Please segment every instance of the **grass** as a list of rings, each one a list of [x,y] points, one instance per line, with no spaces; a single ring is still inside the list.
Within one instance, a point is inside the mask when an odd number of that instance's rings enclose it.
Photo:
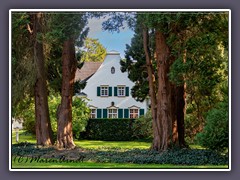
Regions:
[[[95,149],[103,148],[105,147],[112,148],[116,148],[129,149],[133,149],[137,148],[142,149],[149,149],[149,148],[151,144],[150,142],[136,141],[105,141],[85,140],[81,140],[79,141],[75,141],[75,144],[80,147]]]
[[[36,137],[33,135],[23,130],[20,130],[19,133],[19,143],[23,142],[36,143]],[[16,144],[17,143],[16,140],[16,132],[14,131],[12,131],[12,144]]]
[[[12,168],[16,169],[27,168],[25,169],[38,168],[48,169],[51,168],[55,169],[62,168],[68,168],[72,169],[76,168],[80,169],[83,168],[87,169],[106,168],[128,168],[132,169],[136,168],[157,169],[177,169],[181,168],[188,169],[188,168],[193,169],[203,169],[208,168],[219,169],[224,168],[222,169],[227,169],[229,165],[197,165],[199,166],[193,165],[183,165],[161,164],[144,164],[122,163],[113,163],[103,162],[105,163],[88,161],[78,162],[39,162],[31,162],[26,159],[26,157],[19,161],[17,156],[17,159],[12,158]],[[113,141],[104,141],[84,140],[80,140],[75,142],[77,147],[81,147],[85,149],[93,149],[100,152],[100,151],[107,150],[105,151],[111,150],[115,151],[115,148],[126,150],[142,149],[145,150],[149,148],[152,142],[136,141],[119,141],[121,142]],[[35,137],[29,134],[24,131],[19,131],[19,143],[22,142],[36,143]],[[14,131],[12,137],[12,143],[15,144],[16,142],[16,135]],[[204,149],[201,147],[196,145],[192,145],[189,147],[196,149]]]

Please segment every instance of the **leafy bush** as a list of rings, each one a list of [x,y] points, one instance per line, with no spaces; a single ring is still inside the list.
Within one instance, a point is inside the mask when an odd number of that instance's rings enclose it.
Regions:
[[[141,116],[133,122],[133,138],[136,139],[151,139],[153,137],[152,126],[152,120],[151,111],[149,111],[143,116]]]
[[[82,133],[82,135],[84,139],[98,140],[113,141],[125,141],[132,140],[133,128],[132,128],[134,120],[132,119],[90,119],[86,128],[86,132]]]
[[[73,134],[75,138],[79,138],[80,134],[80,132],[85,131],[85,128],[87,124],[87,122],[89,118],[90,110],[87,106],[86,102],[82,99],[77,97],[73,97],[72,109],[73,127]],[[15,109],[14,114],[17,117],[23,118],[24,120],[24,125],[23,123],[24,129],[33,134],[35,134],[35,117],[34,102],[32,98],[31,100],[27,101],[23,104],[20,105]],[[55,136],[56,136],[57,130],[57,120],[56,113],[59,103],[60,105],[61,99],[60,95],[50,95],[48,98],[49,109],[50,119],[53,131]]]
[[[33,99],[34,98],[28,98],[24,99],[23,101],[16,106],[12,108],[12,117],[14,117],[19,118],[24,120],[23,123],[23,128],[27,130],[29,132],[33,134],[35,134],[35,107]]]
[[[228,144],[229,138],[228,140],[229,135],[228,128],[229,130],[228,121],[228,91],[225,90],[224,94],[224,98],[222,102],[218,103],[215,108],[211,109],[207,114],[206,120],[206,124],[202,132],[198,134],[196,138],[199,144],[204,147],[214,150],[221,151],[223,151],[228,148]],[[225,89],[221,90],[224,91],[224,90]]]

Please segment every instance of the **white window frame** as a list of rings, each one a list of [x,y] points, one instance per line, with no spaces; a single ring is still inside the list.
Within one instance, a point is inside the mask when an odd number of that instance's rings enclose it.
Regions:
[[[109,86],[100,86],[100,96],[107,97],[105,96],[109,96]]]
[[[118,96],[122,97],[125,96],[126,91],[125,93],[125,91],[126,87],[124,86],[117,86],[117,92]],[[121,92],[121,93],[120,94],[120,92]]]
[[[93,119],[97,118],[97,110],[98,109],[94,108],[89,109],[91,110],[90,114],[90,118]],[[95,112],[94,113],[91,111],[95,110]],[[94,117],[93,118],[93,116],[94,116]]]
[[[118,113],[117,108],[108,108],[108,113],[107,117],[110,118],[118,118]],[[113,112],[114,111],[116,112]]]
[[[129,111],[129,117],[130,119],[134,119],[139,117],[139,108],[130,108]],[[131,113],[131,111],[132,111],[132,112]],[[137,112],[136,113],[136,111],[137,111]]]

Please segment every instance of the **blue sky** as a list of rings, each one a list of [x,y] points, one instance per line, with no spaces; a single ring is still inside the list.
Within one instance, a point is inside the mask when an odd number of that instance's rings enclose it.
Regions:
[[[126,44],[130,44],[132,38],[134,33],[133,31],[126,27],[125,29],[120,31],[119,33],[115,32],[111,33],[113,32],[103,31],[102,28],[102,21],[103,23],[104,19],[98,19],[94,18],[89,20],[88,26],[90,29],[88,35],[88,37],[98,39],[101,44],[107,49],[107,51],[115,50],[119,52],[120,52],[121,59],[122,58],[124,58],[124,51],[126,47]]]

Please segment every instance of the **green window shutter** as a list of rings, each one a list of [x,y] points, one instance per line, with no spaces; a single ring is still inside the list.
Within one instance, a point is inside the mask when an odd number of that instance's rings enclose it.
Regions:
[[[140,116],[143,115],[144,115],[144,109],[140,109]]]
[[[107,109],[103,109],[103,118],[107,118]]]
[[[114,87],[114,96],[118,96],[117,89],[117,87]]]
[[[123,118],[123,109],[118,109],[118,118]]]
[[[124,109],[124,118],[129,118],[129,109]]]
[[[97,109],[97,118],[102,118],[102,109]]]
[[[129,87],[126,87],[125,91],[125,95],[128,96],[129,96]]]
[[[108,91],[109,89],[109,96],[112,96],[112,87],[109,87]]]
[[[100,96],[100,87],[97,87],[97,96]]]

